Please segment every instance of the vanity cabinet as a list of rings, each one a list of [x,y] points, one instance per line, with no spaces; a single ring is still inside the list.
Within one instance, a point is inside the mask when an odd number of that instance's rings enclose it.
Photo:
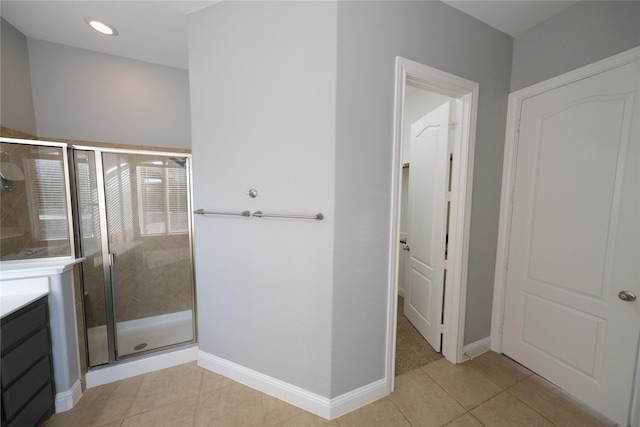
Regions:
[[[48,297],[44,296],[0,320],[1,371],[0,375],[2,407],[1,419],[3,427],[27,427],[40,425],[55,412],[55,387],[49,318]]]

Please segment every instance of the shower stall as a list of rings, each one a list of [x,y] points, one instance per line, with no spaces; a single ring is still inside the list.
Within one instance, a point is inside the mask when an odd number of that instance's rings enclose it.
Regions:
[[[190,156],[183,153],[158,152],[74,146],[71,152],[72,183],[76,197],[75,228],[78,253],[87,259],[82,263],[81,274],[85,316],[89,368],[112,363],[155,351],[186,345],[195,342],[194,285],[192,243]]]

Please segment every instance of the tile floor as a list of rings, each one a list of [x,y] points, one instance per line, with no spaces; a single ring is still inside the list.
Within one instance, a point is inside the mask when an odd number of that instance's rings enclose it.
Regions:
[[[581,426],[614,426],[578,404],[552,385],[506,357],[490,352],[462,364],[454,365],[442,359],[396,377],[395,391],[389,396],[335,420],[329,421],[199,367],[194,362],[89,389],[72,410],[54,416],[46,423],[45,427],[85,427],[94,426],[117,427],[172,426],[324,426],[344,427],[447,426],[451,427],[476,426]]]

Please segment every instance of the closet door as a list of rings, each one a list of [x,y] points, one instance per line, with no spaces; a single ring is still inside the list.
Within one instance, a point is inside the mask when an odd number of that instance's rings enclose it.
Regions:
[[[627,427],[640,330],[640,302],[634,298],[640,295],[640,194],[639,190],[640,132],[640,61],[632,62],[524,99],[521,106],[507,272],[507,282],[503,337],[503,352],[620,424]]]
[[[450,102],[447,102],[411,125],[411,153],[410,160],[407,239],[409,254],[408,260],[407,287],[405,291],[404,314],[435,350],[440,352],[441,348],[443,299],[444,295],[447,204],[448,153]]]

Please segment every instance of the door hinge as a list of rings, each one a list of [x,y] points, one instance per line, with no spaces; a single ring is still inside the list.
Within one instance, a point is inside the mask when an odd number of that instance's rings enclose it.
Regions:
[[[447,259],[443,260],[443,269],[446,270],[447,270],[447,260],[445,260]]]
[[[440,334],[444,334],[445,329],[445,325],[444,324],[440,324],[438,325],[438,329],[437,333]]]
[[[457,122],[455,121],[449,121],[449,130],[455,130],[457,126]]]

